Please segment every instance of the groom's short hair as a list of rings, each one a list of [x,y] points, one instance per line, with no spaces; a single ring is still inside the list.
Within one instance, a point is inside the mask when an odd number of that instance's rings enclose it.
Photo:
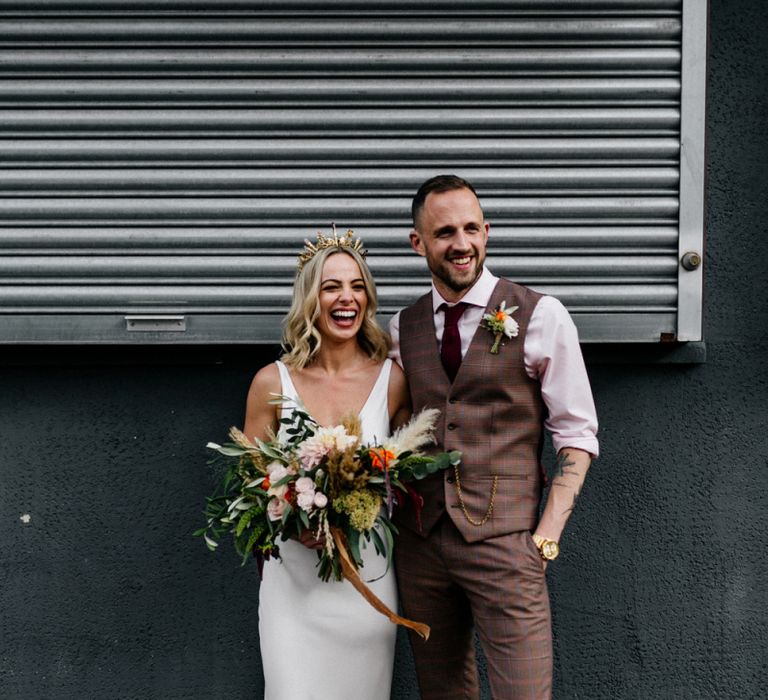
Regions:
[[[413,224],[417,229],[417,220],[426,200],[427,196],[432,193],[439,193],[462,189],[469,189],[477,198],[477,194],[473,186],[466,180],[458,176],[450,174],[443,174],[431,178],[422,183],[413,199],[411,208]]]

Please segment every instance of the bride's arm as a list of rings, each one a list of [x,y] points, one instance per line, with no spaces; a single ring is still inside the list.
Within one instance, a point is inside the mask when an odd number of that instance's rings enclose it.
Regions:
[[[282,386],[277,366],[273,363],[263,368],[255,375],[248,393],[244,432],[251,440],[255,437],[266,441],[270,438],[269,429],[276,433],[279,425],[278,420],[279,405],[268,403],[278,395],[282,393]],[[318,550],[324,548],[324,538],[317,540],[312,532],[308,530],[302,533],[301,537],[292,537],[308,548]]]
[[[275,394],[281,394],[281,382],[277,366],[273,363],[262,368],[255,376],[248,391],[244,429],[245,435],[252,440],[256,437],[266,441],[269,437],[269,430],[276,431],[278,427],[278,406],[268,402],[273,399]]]
[[[389,380],[388,395],[388,404],[390,419],[390,426],[393,431],[404,424],[410,419],[412,412],[409,389],[404,372],[398,364],[393,362]]]

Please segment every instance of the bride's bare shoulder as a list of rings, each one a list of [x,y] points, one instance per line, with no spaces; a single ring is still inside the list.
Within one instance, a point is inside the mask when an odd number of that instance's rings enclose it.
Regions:
[[[256,398],[264,398],[275,393],[281,393],[281,381],[277,363],[270,363],[259,370],[254,376],[249,389],[249,396]]]
[[[269,403],[276,395],[281,393],[281,384],[278,367],[273,363],[259,370],[254,377],[248,392],[246,404],[246,412],[244,424],[244,433],[251,438],[268,439],[269,430],[276,430],[278,423],[278,415],[276,406]]]

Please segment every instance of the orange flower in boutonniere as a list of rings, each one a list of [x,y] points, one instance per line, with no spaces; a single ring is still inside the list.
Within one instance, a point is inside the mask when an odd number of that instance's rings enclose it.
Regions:
[[[506,309],[506,301],[502,301],[499,307],[492,313],[486,313],[483,317],[483,325],[491,331],[494,335],[494,342],[491,348],[491,353],[496,355],[499,351],[499,347],[504,337],[511,338],[517,336],[519,331],[518,323],[510,316],[520,307],[514,306]]]

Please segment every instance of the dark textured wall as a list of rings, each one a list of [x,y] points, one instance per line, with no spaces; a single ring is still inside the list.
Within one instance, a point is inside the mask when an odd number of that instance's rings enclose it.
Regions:
[[[768,157],[766,130],[767,10],[762,0],[712,1],[709,97],[709,205],[706,256],[706,365],[591,363],[590,371],[601,417],[602,458],[596,463],[563,542],[564,555],[549,571],[556,630],[556,698],[757,698],[766,696],[766,532],[768,453],[766,438],[768,295],[765,174]],[[214,556],[188,534],[201,522],[201,501],[210,486],[203,445],[241,421],[245,390],[253,370],[271,358],[272,349],[241,351],[89,350],[41,348],[32,352],[0,350],[0,523],[0,698],[258,698],[262,686],[256,625],[257,577],[252,567],[243,568],[226,545]],[[393,698],[417,699],[409,654],[400,645]]]

